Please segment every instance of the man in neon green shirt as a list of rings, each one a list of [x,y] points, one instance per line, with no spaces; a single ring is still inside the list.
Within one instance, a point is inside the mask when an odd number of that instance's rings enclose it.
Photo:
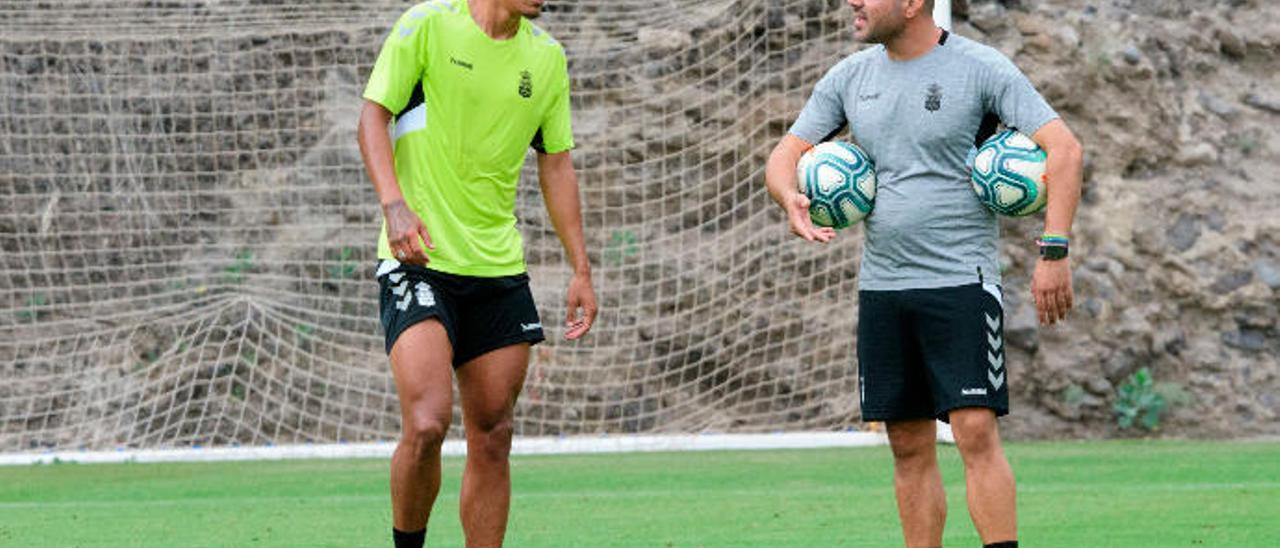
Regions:
[[[358,131],[362,156],[385,213],[378,245],[381,318],[402,410],[403,434],[392,460],[391,483],[395,545],[420,547],[440,481],[440,448],[452,418],[452,371],[457,373],[468,451],[461,496],[461,518],[468,546],[501,546],[506,527],[510,495],[508,462],[515,402],[524,382],[530,346],[543,340],[542,327],[529,290],[521,240],[514,213],[516,184],[529,147],[536,149],[539,177],[548,212],[574,271],[567,290],[566,339],[578,339],[592,327],[597,307],[585,250],[577,181],[569,151],[574,145],[570,127],[569,83],[563,47],[529,20],[540,15],[542,0],[429,0],[410,9],[399,18],[386,39],[368,82]]]

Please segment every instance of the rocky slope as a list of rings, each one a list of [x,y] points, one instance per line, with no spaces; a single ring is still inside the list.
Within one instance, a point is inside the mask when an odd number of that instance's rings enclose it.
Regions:
[[[1078,309],[1063,328],[1037,329],[1027,287],[1032,255],[1024,243],[1036,233],[1034,223],[1007,223],[1005,251],[1010,261],[1010,294],[1026,298],[1010,300],[1010,332],[1018,401],[1029,413],[1009,421],[1022,436],[1100,436],[1114,434],[1111,406],[1116,390],[1135,370],[1145,367],[1175,395],[1165,430],[1172,435],[1225,436],[1280,433],[1280,235],[1280,5],[1272,2],[1023,1],[961,4],[957,32],[993,43],[1016,60],[1086,144],[1088,160],[1084,199],[1077,218],[1074,259]]]

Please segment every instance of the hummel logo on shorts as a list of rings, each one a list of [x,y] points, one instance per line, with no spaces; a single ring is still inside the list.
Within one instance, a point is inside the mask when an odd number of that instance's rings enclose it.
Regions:
[[[965,396],[981,395],[983,396],[987,395],[987,388],[963,388],[961,391],[962,395]]]
[[[542,328],[540,321],[535,323],[528,323],[530,324],[521,323],[522,330],[526,332],[531,331]]]

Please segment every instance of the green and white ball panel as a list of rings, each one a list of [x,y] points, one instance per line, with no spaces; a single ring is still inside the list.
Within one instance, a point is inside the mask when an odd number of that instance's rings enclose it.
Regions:
[[[990,173],[994,170],[992,168],[997,153],[995,147],[983,147],[976,155],[974,161],[974,168],[975,172],[986,173]],[[974,184],[976,188],[979,184],[975,179]]]
[[[1022,150],[1030,152],[1040,151],[1040,147],[1029,137],[1019,132],[1008,130],[1004,133],[1008,135],[1002,140],[1003,144],[1006,148]]]
[[[802,157],[798,165],[798,175],[800,190],[811,200],[810,209],[811,220],[818,226],[844,228],[860,221],[870,212],[874,204],[875,192],[875,173],[870,159],[854,144],[842,142],[826,142],[816,146]]]
[[[848,171],[831,163],[822,162],[815,165],[818,191],[823,194],[834,194],[844,184],[846,179],[849,175]]]
[[[1002,187],[1012,190],[1014,194],[1001,195],[1001,191],[997,190],[998,199],[1009,207],[1015,207],[1015,204],[1026,203],[1014,212],[1013,216],[1024,216],[1040,211],[1047,202],[1044,185],[1045,161],[1030,161],[1018,158],[1011,158],[1004,163],[1005,170],[1019,175],[1024,181],[1025,185],[1002,185]],[[1034,194],[1028,198],[1027,192]]]
[[[874,170],[870,170],[856,178],[856,187],[861,194],[869,197],[873,201],[876,194],[876,176]]]
[[[997,213],[1010,216],[1026,216],[1042,210],[1046,203],[1044,179],[1046,156],[1043,150],[1031,139],[1025,135],[1008,129],[985,141],[974,157],[971,178],[972,185],[980,201]]]

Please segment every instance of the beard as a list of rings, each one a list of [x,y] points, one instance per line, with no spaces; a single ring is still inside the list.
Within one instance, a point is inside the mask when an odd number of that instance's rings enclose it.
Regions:
[[[895,28],[875,28],[873,33],[868,33],[862,40],[863,42],[871,44],[883,44],[897,37],[903,30],[899,27]]]
[[[885,14],[876,21],[874,26],[868,18],[862,31],[855,30],[855,38],[862,42],[872,44],[884,44],[901,34],[906,25],[906,21],[901,13],[890,12]],[[861,31],[862,37],[857,37]]]
[[[542,10],[543,6],[539,5],[526,8],[520,10],[520,14],[524,17],[528,19],[536,19],[540,17]]]

